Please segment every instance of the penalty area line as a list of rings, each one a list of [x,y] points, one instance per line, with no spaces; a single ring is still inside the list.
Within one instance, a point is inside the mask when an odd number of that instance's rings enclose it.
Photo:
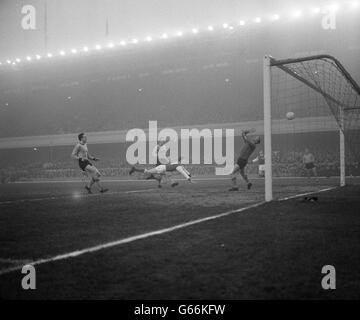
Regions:
[[[229,211],[215,215],[191,221],[166,228],[122,239],[79,250],[47,258],[37,260],[27,263],[27,264],[35,266],[72,258],[78,257],[87,253],[91,253],[125,244],[152,237],[172,232],[177,230],[186,228],[194,225],[213,220],[217,219],[234,214],[240,213],[260,206],[266,202],[262,201],[242,208]],[[18,265],[13,267],[1,270],[0,271],[0,276],[6,274],[17,271],[22,269],[23,265]]]

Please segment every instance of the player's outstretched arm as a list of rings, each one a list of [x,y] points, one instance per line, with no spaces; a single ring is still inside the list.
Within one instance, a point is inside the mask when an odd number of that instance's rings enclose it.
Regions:
[[[248,141],[249,141],[247,135],[249,132],[249,130],[243,130],[242,133],[242,137],[245,142]]]

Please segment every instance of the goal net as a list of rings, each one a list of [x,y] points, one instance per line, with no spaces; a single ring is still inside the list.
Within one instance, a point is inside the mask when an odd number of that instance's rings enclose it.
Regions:
[[[292,185],[296,185],[296,181],[303,181],[303,186],[298,189],[299,193],[318,188],[322,185],[338,184],[345,185],[345,177],[359,175],[359,162],[360,150],[359,146],[360,130],[360,88],[350,74],[338,60],[328,55],[319,55],[295,59],[277,60],[269,56],[264,57],[264,137],[265,159],[265,197],[268,202],[277,196],[273,183],[277,180],[288,179]]]

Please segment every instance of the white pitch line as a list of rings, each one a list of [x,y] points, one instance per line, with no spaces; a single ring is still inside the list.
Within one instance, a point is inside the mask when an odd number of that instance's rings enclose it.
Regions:
[[[144,189],[125,191],[113,192],[109,192],[102,194],[103,193],[90,194],[70,195],[56,196],[40,198],[20,199],[15,200],[11,200],[0,202],[0,205],[7,204],[19,203],[28,202],[34,202],[51,200],[66,199],[78,199],[92,197],[111,195],[122,194],[136,193],[147,192],[156,190],[158,189],[152,188],[150,189]]]
[[[199,219],[176,225],[171,227],[158,230],[134,236],[114,241],[83,249],[55,256],[48,258],[36,260],[27,263],[33,265],[39,265],[66,259],[77,257],[85,254],[94,252],[129,243],[151,237],[168,233],[191,226],[205,222],[217,219],[233,214],[243,212],[250,209],[260,206],[266,202],[259,202],[261,203],[256,203],[249,206],[234,210],[229,211],[219,214]],[[22,269],[23,265],[17,265],[17,266],[1,270],[0,271],[0,276],[12,272]]]
[[[297,198],[302,196],[306,196],[308,195],[320,193],[336,189],[337,187],[331,187],[329,188],[321,189],[317,191],[310,192],[299,194],[292,196],[281,198],[277,200],[279,201],[284,201]]]

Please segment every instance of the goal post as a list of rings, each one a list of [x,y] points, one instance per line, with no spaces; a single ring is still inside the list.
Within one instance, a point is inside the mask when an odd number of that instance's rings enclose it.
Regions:
[[[335,58],[329,55],[319,55],[290,59],[278,60],[266,54],[263,61],[264,132],[265,180],[265,201],[273,200],[274,153],[273,138],[275,134],[282,135],[284,140],[291,136],[306,134],[310,135],[307,139],[315,139],[316,133],[331,132],[332,136],[335,131],[339,131],[337,142],[333,141],[332,145],[339,144],[333,148],[333,153],[337,152],[338,174],[340,178],[339,185],[345,186],[346,167],[353,160],[358,158],[360,153],[358,148],[360,135],[360,90],[359,86],[342,64]],[[288,120],[286,116],[288,111],[295,115],[295,120]],[[300,139],[292,139],[297,142]],[[299,159],[297,164],[299,168]]]
[[[263,85],[264,95],[264,147],[265,169],[265,201],[269,201],[273,200],[272,181],[272,141],[271,118],[272,120],[271,113],[271,59],[273,59],[269,56],[265,56],[263,64],[263,77],[264,81]]]
[[[340,186],[345,186],[346,182],[345,162],[345,144],[344,125],[344,111],[342,107],[339,107],[339,119],[340,117],[339,126],[339,136],[340,164]]]

